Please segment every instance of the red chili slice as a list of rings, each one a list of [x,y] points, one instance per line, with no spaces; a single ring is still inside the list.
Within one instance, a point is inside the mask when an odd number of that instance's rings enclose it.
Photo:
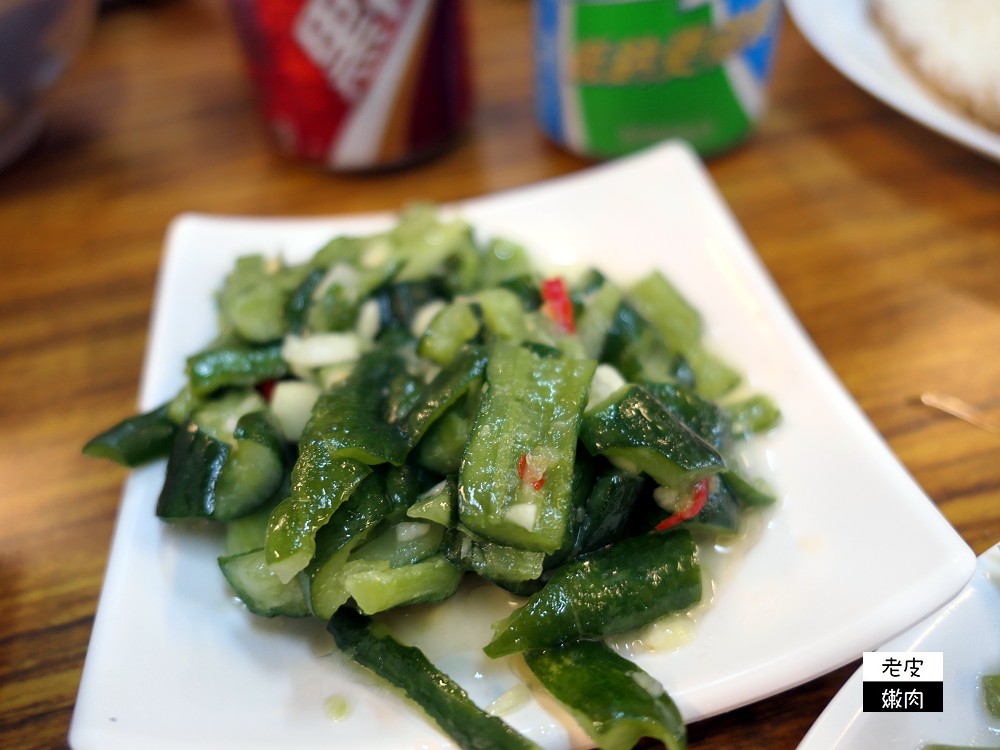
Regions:
[[[272,379],[267,379],[256,384],[255,388],[267,402],[270,402],[271,400],[276,383],[276,381]]]
[[[539,491],[544,487],[546,478],[544,470],[539,474],[532,472],[529,475],[529,464],[527,454],[522,454],[519,459],[517,469],[518,475],[522,482],[530,483],[534,490]]]
[[[684,521],[694,517],[702,510],[709,496],[709,479],[707,478],[699,481],[695,484],[685,506],[663,520],[655,527],[655,531],[664,531]]]
[[[571,333],[575,331],[574,308],[565,283],[563,279],[559,277],[543,280],[540,287],[545,313],[566,332]]]

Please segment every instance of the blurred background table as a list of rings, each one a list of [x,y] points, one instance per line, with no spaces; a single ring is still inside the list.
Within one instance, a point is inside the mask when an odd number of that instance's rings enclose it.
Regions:
[[[0,711],[0,746],[11,750],[63,748],[80,677],[125,471],[81,456],[79,447],[95,431],[134,410],[163,235],[170,218],[183,211],[265,215],[304,215],[394,209],[415,198],[446,202],[519,186],[588,166],[547,142],[535,126],[532,111],[528,0],[475,0],[468,3],[476,104],[471,128],[455,149],[433,162],[405,171],[369,176],[332,176],[285,161],[271,150],[262,129],[229,19],[221,3],[211,0],[119,3],[103,14],[84,53],[49,101],[50,124],[38,146],[0,175]],[[707,164],[718,187],[818,348],[913,475],[978,554],[1000,539],[1000,437],[918,404],[919,394],[932,388],[959,396],[996,415],[1000,409],[1000,167],[918,126],[857,89],[819,57],[788,22],[779,49],[770,111],[753,140]],[[794,748],[850,673],[851,664],[808,685],[689,728],[692,748]]]

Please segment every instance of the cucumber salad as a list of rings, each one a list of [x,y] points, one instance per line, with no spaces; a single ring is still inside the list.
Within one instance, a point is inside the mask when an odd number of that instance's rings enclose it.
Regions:
[[[253,615],[321,618],[342,652],[406,695],[461,748],[536,748],[501,718],[481,709],[419,650],[400,641],[384,620],[385,612],[448,600],[473,576],[518,596],[521,605],[495,624],[485,655],[518,659],[600,748],[625,749],[650,736],[674,750],[687,744],[683,717],[658,682],[608,644],[608,639],[699,604],[706,588],[698,550],[741,532],[749,515],[774,502],[771,490],[734,460],[737,445],[777,426],[781,415],[769,396],[749,392],[739,373],[704,346],[702,316],[659,271],[623,285],[590,268],[568,277],[544,275],[533,263],[527,249],[505,238],[479,238],[467,221],[422,204],[407,208],[384,233],[333,238],[302,264],[257,254],[238,258],[217,294],[218,337],[187,359],[185,385],[167,404],[124,420],[90,440],[83,451],[131,467],[162,459],[167,465],[155,513],[167,522],[220,524],[226,533],[218,565],[232,589]]]

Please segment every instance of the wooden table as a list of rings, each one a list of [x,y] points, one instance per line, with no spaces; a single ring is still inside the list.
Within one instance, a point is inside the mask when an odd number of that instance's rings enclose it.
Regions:
[[[307,215],[398,208],[413,197],[448,202],[579,170],[587,164],[548,143],[533,122],[528,1],[470,1],[476,107],[471,129],[455,150],[421,167],[397,173],[359,177],[335,176],[305,169],[274,155],[263,134],[228,18],[219,1],[176,0],[120,6],[102,16],[86,51],[49,101],[50,125],[39,145],[0,176],[0,540],[0,747],[64,748],[125,472],[113,465],[81,457],[80,447],[92,432],[133,411],[163,233],[171,217],[188,210],[236,214]],[[918,404],[918,395],[932,388],[954,394],[996,415],[1000,411],[1000,169],[993,163],[929,132],[855,88],[816,54],[789,23],[781,40],[770,112],[750,143],[708,163],[712,176],[808,333],[907,468],[978,554],[1000,539],[1000,437]],[[794,748],[851,671],[847,666],[811,684],[689,728],[693,748]]]

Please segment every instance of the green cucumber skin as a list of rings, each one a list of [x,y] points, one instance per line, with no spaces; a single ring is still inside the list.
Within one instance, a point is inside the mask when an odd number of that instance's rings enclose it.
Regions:
[[[343,587],[342,572],[351,551],[363,543],[374,530],[389,517],[393,510],[393,505],[386,492],[384,478],[381,473],[373,473],[366,476],[351,495],[338,507],[329,520],[316,534],[314,555],[304,572],[307,583],[310,606],[315,615],[327,619],[348,597]]]
[[[725,469],[725,463],[720,453],[668,409],[645,388],[636,384],[626,384],[606,400],[584,415],[580,431],[580,439],[591,453],[612,456],[650,456],[656,458],[656,464],[651,466],[639,465],[641,469],[650,474],[661,484],[678,486]]]
[[[381,328],[385,331],[408,331],[418,310],[425,305],[433,301],[445,298],[448,292],[445,286],[438,280],[431,279],[426,281],[400,282],[385,285],[373,295],[379,307]]]
[[[496,344],[486,368],[487,388],[474,423],[462,461],[459,478],[459,520],[477,535],[498,543],[548,553],[559,550],[567,534],[572,503],[572,481],[580,419],[596,362],[589,360],[539,356],[522,347],[502,342]],[[519,472],[519,460],[528,455],[546,455],[544,481],[539,488],[523,482]],[[515,504],[528,504],[537,507],[537,519],[530,529],[505,519],[505,513]]]
[[[187,360],[187,373],[191,392],[197,396],[205,396],[224,387],[252,386],[263,381],[278,379],[287,374],[288,366],[282,355],[280,342],[258,346],[225,346],[207,350],[194,355]]]
[[[284,312],[287,302],[289,285],[297,285],[301,270],[280,264],[277,268],[267,257],[258,254],[239,257],[227,276],[217,297],[218,308],[221,325],[224,329],[230,330],[244,340],[254,342],[267,342],[279,339],[287,330]]]
[[[686,745],[686,728],[679,710],[666,692],[654,692],[659,684],[634,663],[617,654],[600,641],[572,641],[562,645],[525,652],[524,657],[527,666],[550,694],[565,707],[601,750],[631,750],[643,737],[658,739],[670,750],[682,750]]]
[[[273,565],[295,559],[283,573],[286,579],[306,567],[315,553],[317,532],[328,523],[333,514],[371,471],[370,467],[357,461],[332,458],[319,446],[314,446],[310,451],[301,453],[293,471],[291,495],[276,506],[270,516],[265,543],[268,564]]]
[[[640,494],[648,485],[646,477],[617,469],[611,468],[599,475],[586,502],[583,520],[577,531],[572,557],[593,552],[621,537]]]
[[[479,709],[460,686],[436,668],[419,649],[401,644],[385,632],[380,632],[369,618],[348,608],[341,608],[329,621],[328,628],[339,648],[360,665],[370,670],[406,694],[449,736],[464,750],[537,750],[537,745],[516,733],[502,720]]]
[[[407,443],[411,448],[421,440],[427,431],[451,406],[455,404],[484,373],[488,360],[488,351],[481,347],[467,347],[460,352],[451,363],[440,371],[423,389],[413,408],[407,413],[405,419]]]
[[[772,491],[755,483],[750,481],[734,470],[730,469],[721,473],[720,478],[728,490],[737,500],[741,508],[758,507],[772,505],[776,499]]]
[[[693,537],[687,530],[677,529],[666,533],[632,537],[556,570],[548,582],[521,607],[497,624],[494,637],[484,650],[487,655],[494,658],[533,648],[541,648],[580,638],[595,638],[627,630],[647,624],[667,614],[684,610],[701,600],[702,592],[702,574]]]
[[[357,460],[370,465],[388,463],[398,466],[404,463],[412,448],[436,420],[475,383],[486,367],[486,351],[472,347],[459,353],[451,364],[443,369],[427,385],[421,386],[407,376],[404,360],[392,345],[386,345],[363,356],[349,380],[324,393],[317,402],[303,433],[301,444],[323,443],[332,456]]]
[[[661,272],[654,271],[641,279],[628,290],[628,299],[640,315],[654,326],[668,343],[683,352],[700,345],[702,337],[703,322],[700,314]]]
[[[721,408],[714,402],[703,397],[692,389],[674,383],[652,382],[647,381],[641,384],[673,414],[705,441],[717,450],[723,450],[729,441],[732,426],[729,413]]]
[[[392,568],[384,561],[367,561],[361,560],[348,562],[344,569],[345,574],[344,587],[362,612],[369,615],[408,605],[436,603],[448,598],[456,592],[463,572],[441,555],[432,555],[417,562]]]
[[[291,293],[285,304],[284,313],[289,332],[296,334],[303,334],[308,328],[308,313],[314,291],[322,280],[326,272],[326,268],[314,268],[306,275]]]
[[[153,410],[126,418],[94,437],[85,444],[82,452],[87,456],[109,459],[123,466],[134,468],[159,459],[165,458],[169,455],[178,427],[168,416],[169,405],[165,404]]]
[[[390,405],[386,398],[397,375],[406,370],[401,355],[384,346],[364,355],[356,366],[354,373],[349,379],[325,392],[320,396],[304,429],[300,445],[322,444],[331,458],[356,460],[371,465],[386,462],[397,464],[402,463],[408,451],[407,441],[397,424],[387,420]]]
[[[473,571],[481,577],[505,588],[538,580],[544,571],[544,553],[527,551],[522,549],[499,544],[475,536],[462,529],[449,529],[444,538],[444,549],[446,557],[454,564],[464,570]]]
[[[739,373],[705,349],[702,338],[703,326],[700,314],[661,272],[655,270],[635,284],[628,292],[627,298],[641,317],[673,348],[677,350],[693,371],[694,385],[699,393],[711,398],[719,397],[731,391],[741,380]]]
[[[215,488],[219,476],[231,452],[230,444],[212,437],[190,424],[177,431],[167,463],[165,478],[156,506],[156,516],[169,520],[202,518],[210,518],[215,514],[216,500]]]
[[[443,366],[449,364],[466,344],[478,336],[481,324],[470,303],[463,301],[453,301],[440,310],[421,337],[417,351],[423,357]]]
[[[767,432],[775,427],[781,419],[781,412],[775,402],[766,396],[759,393],[727,406],[733,437],[744,438],[754,434]]]
[[[283,584],[266,565],[263,548],[240,553],[219,557],[218,562],[221,570],[237,595],[251,613],[265,617],[285,616],[292,617],[305,617],[311,613],[297,579]]]
[[[218,477],[215,487],[215,507],[212,517],[218,520],[233,520],[247,515],[260,507],[277,493],[287,475],[288,454],[279,429],[262,410],[241,415],[234,430],[236,448],[232,450]]]
[[[678,382],[687,386],[694,386],[694,376],[688,363],[682,355],[668,344],[638,313],[626,300],[619,307],[612,319],[604,340],[600,360],[616,367],[628,381],[650,380]]]
[[[463,355],[453,369],[444,370],[406,407],[387,402],[386,395],[402,366],[401,357],[390,346],[373,352],[363,358],[356,374],[340,386],[325,393],[317,403],[304,431],[298,459],[292,472],[292,496],[276,508],[271,520],[266,543],[268,561],[273,564],[295,555],[298,561],[282,574],[286,577],[309,563],[315,551],[315,535],[376,464],[388,466],[387,489],[395,504],[409,506],[419,492],[420,470],[404,465],[411,443],[410,431],[418,435],[474,382],[485,365],[484,354],[471,350]],[[385,412],[395,415],[387,422]]]
[[[248,515],[274,497],[286,476],[286,450],[275,427],[263,412],[248,412],[239,418],[234,431],[235,448],[228,442],[212,436],[192,423],[188,423],[176,430],[166,469],[165,479],[157,503],[157,516],[166,519],[204,518],[226,522]]]
[[[607,465],[599,459],[587,458],[584,450],[584,457],[577,457],[572,519],[569,532],[562,548],[545,559],[545,570],[554,569],[573,559],[593,552],[626,536],[635,535],[628,531],[636,509],[640,506],[643,495],[651,491],[652,484],[647,477]]]

